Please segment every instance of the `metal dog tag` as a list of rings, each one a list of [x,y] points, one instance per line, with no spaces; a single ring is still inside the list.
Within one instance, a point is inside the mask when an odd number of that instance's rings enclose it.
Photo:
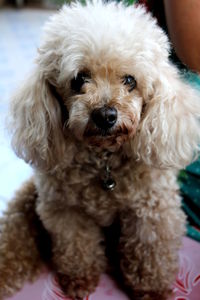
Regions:
[[[114,190],[114,189],[116,185],[116,184],[115,180],[111,177],[107,178],[103,180],[102,181],[102,185],[103,189],[107,191],[111,191]]]
[[[107,160],[105,167],[104,175],[102,179],[102,188],[106,191],[110,191],[114,190],[115,186],[116,186],[116,182],[113,178],[111,174],[111,169]]]

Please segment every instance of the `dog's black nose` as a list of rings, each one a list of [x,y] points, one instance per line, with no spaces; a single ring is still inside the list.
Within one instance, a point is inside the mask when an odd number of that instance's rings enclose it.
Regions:
[[[92,114],[91,116],[93,121],[96,125],[98,128],[102,129],[107,130],[113,126],[116,123],[117,119],[117,110],[113,107],[104,106],[104,107],[97,109],[93,110]]]

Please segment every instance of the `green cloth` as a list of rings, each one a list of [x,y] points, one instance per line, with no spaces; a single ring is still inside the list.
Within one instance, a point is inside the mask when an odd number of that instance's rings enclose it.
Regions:
[[[187,235],[199,241],[200,241],[200,156],[193,164],[189,165],[186,169],[181,171],[179,175],[178,181],[180,185],[181,192],[182,198],[182,207],[185,212],[187,216]],[[192,86],[196,88],[200,91],[200,77],[196,74],[189,71],[183,73],[185,80],[189,82]]]

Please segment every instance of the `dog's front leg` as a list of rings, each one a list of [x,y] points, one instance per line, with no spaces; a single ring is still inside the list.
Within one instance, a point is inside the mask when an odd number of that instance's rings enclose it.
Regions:
[[[130,211],[124,212],[121,216],[122,231],[120,240],[121,262],[121,269],[127,285],[130,288],[133,299],[146,299],[157,300],[166,299],[169,295],[171,291],[171,286],[175,277],[178,267],[178,253],[181,243],[181,238],[183,234],[185,217],[181,210],[176,207],[171,207],[161,210],[160,212],[156,209],[148,209],[143,208],[140,212]]]
[[[102,246],[103,236],[100,228],[87,216],[82,213],[72,209],[68,209],[67,211],[58,212],[54,211],[52,215],[48,211],[48,220],[46,219],[44,223],[52,238],[52,247],[53,255],[52,260],[53,266],[56,271],[58,280],[62,289],[66,294],[74,299],[81,298],[81,299],[93,292],[98,284],[99,278],[102,272],[104,272],[106,267],[106,261],[104,251],[104,247]]]

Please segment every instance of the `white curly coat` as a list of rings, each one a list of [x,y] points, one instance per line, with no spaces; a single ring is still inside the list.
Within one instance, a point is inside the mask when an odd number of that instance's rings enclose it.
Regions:
[[[95,289],[100,273],[106,270],[106,261],[103,245],[99,242],[104,239],[103,228],[111,225],[118,218],[121,228],[119,239],[120,266],[124,281],[134,293],[146,299],[162,299],[169,290],[177,269],[177,255],[184,229],[185,218],[180,208],[179,189],[176,180],[177,173],[194,159],[198,151],[200,136],[199,124],[200,108],[199,95],[181,79],[177,70],[168,60],[170,48],[167,37],[143,7],[135,6],[126,7],[121,4],[110,3],[104,4],[100,0],[84,4],[74,3],[70,6],[65,6],[46,23],[34,70],[12,101],[11,116],[12,142],[17,155],[34,166],[35,174],[34,179],[39,197],[37,204],[37,212],[45,227],[52,237],[53,245],[53,263],[63,288],[69,295],[81,297]],[[118,113],[117,123],[110,136],[85,136],[91,121],[91,111],[104,105],[116,106]],[[113,191],[102,190],[99,180],[105,166],[105,154],[110,151],[109,163],[117,184]],[[71,82],[84,69],[92,76],[84,85],[81,93],[75,94],[71,89]],[[123,83],[122,77],[128,74],[134,76],[138,85],[131,93]],[[63,116],[63,105],[69,116]]]

